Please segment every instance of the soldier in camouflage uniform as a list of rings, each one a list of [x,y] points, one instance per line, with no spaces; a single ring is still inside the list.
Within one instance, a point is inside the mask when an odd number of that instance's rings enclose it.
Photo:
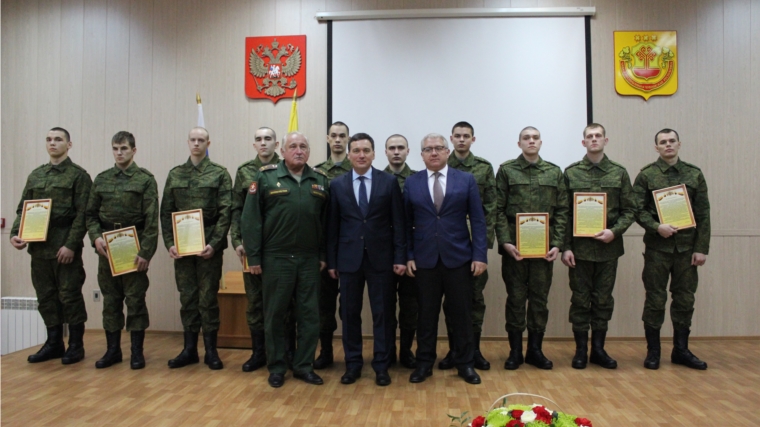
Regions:
[[[564,174],[570,203],[569,216],[562,262],[569,267],[569,280],[572,296],[568,319],[573,325],[573,331],[576,344],[576,353],[572,360],[572,368],[584,369],[588,362],[588,329],[592,329],[592,347],[590,362],[608,369],[615,369],[618,363],[605,352],[604,347],[608,323],[612,316],[614,301],[612,294],[616,277],[618,258],[624,254],[622,234],[628,229],[635,219],[635,201],[629,176],[624,166],[609,160],[603,151],[608,142],[604,126],[593,123],[585,127],[582,143],[588,152],[583,159],[568,166]],[[592,237],[573,237],[574,210],[575,192],[602,192],[607,194],[606,228]]]
[[[297,343],[293,365],[294,377],[311,384],[323,384],[322,380],[313,370],[312,364],[319,334],[318,290],[320,281],[319,273],[326,265],[326,243],[325,230],[329,197],[329,180],[324,174],[308,166],[309,143],[300,132],[292,132],[284,137],[282,152],[284,162],[263,167],[255,182],[250,184],[241,218],[241,232],[251,274],[261,275],[263,287],[264,316],[267,362],[270,375],[268,381],[271,387],[282,387],[287,369],[285,358],[285,328],[283,320],[290,303],[295,296],[296,305]]]
[[[452,129],[450,140],[454,148],[448,159],[448,165],[453,168],[473,174],[477,182],[486,220],[488,247],[492,249],[494,241],[494,228],[496,215],[496,187],[493,169],[491,163],[480,157],[476,157],[470,150],[472,145],[476,140],[473,126],[467,122],[462,121],[455,124]],[[472,304],[472,311],[474,346],[474,367],[480,370],[490,370],[490,364],[484,357],[480,350],[480,340],[486,307],[483,292],[488,280],[488,270],[475,277],[473,283],[474,294]],[[438,369],[450,369],[454,367],[454,359],[450,348],[446,357],[439,362]],[[451,346],[452,326],[446,317],[446,324],[449,341]]]
[[[337,328],[337,323],[335,319],[335,315],[337,308],[337,299],[339,292],[339,281],[330,277],[326,269],[321,274],[321,282],[319,292],[320,331],[319,335],[321,347],[319,356],[314,361],[314,369],[323,369],[333,364],[333,349],[332,342],[334,333]],[[331,180],[347,172],[351,171],[352,167],[347,157],[347,145],[350,137],[348,125],[339,121],[333,123],[328,130],[327,141],[330,152],[330,156],[326,161],[316,165],[315,169],[322,171]]]
[[[523,152],[519,157],[501,164],[496,177],[497,191],[497,208],[496,231],[502,262],[502,276],[507,289],[506,324],[511,351],[504,365],[504,369],[515,370],[524,362],[542,369],[551,369],[553,365],[542,353],[542,342],[548,318],[548,295],[552,279],[553,262],[563,248],[568,214],[568,205],[567,193],[561,169],[557,166],[542,159],[538,154],[542,144],[540,133],[535,127],[527,127],[520,131],[518,145]],[[523,259],[516,247],[516,227],[515,218],[517,213],[540,213],[548,213],[550,222],[549,250],[543,259]],[[528,346],[524,360],[522,353],[522,333],[528,327]],[[528,305],[526,323],[526,301]]]
[[[81,361],[85,354],[83,344],[84,325],[87,315],[81,290],[85,280],[82,258],[83,239],[86,232],[85,211],[91,185],[91,178],[85,170],[72,162],[68,155],[72,145],[68,131],[57,126],[49,131],[46,138],[46,148],[50,158],[50,162],[37,168],[29,175],[17,209],[17,215],[10,233],[10,242],[18,250],[26,248],[31,256],[32,283],[35,289],[38,301],[38,309],[47,329],[48,339],[37,353],[28,357],[28,362],[35,363],[61,357],[63,365]],[[46,242],[26,242],[19,237],[20,223],[24,200],[53,199]],[[69,348],[65,348],[63,340],[63,322],[69,325]]]
[[[126,329],[131,333],[131,369],[142,369],[145,365],[143,350],[145,331],[149,325],[149,316],[145,299],[149,284],[147,273],[150,261],[156,250],[158,234],[158,202],[157,185],[153,174],[137,165],[133,160],[136,151],[134,135],[122,130],[113,136],[111,145],[116,166],[99,174],[95,179],[91,190],[86,212],[87,226],[91,242],[99,255],[98,280],[103,296],[103,322],[107,343],[107,350],[104,356],[96,362],[96,368],[105,368],[122,361],[122,353],[120,345],[121,331],[125,326],[123,307],[126,301],[127,308]],[[135,259],[137,271],[115,277],[111,274],[106,245],[101,233],[135,225],[140,245],[140,249]]]
[[[664,321],[668,280],[672,297],[670,311],[674,332],[671,362],[702,370],[707,369],[707,364],[690,352],[688,342],[698,280],[697,268],[705,264],[709,248],[711,230],[710,221],[710,210],[707,185],[704,176],[699,168],[679,159],[678,153],[681,145],[677,131],[664,128],[655,135],[655,148],[660,157],[657,161],[642,168],[634,183],[633,189],[637,202],[637,222],[645,229],[644,242],[646,247],[644,268],[642,276],[646,293],[646,299],[642,317],[644,323],[648,349],[644,365],[647,369],[658,369],[660,358],[660,329]],[[660,223],[652,191],[685,183],[697,227],[679,230],[671,225]]]
[[[400,331],[400,335],[398,361],[406,368],[415,369],[416,365],[415,356],[411,349],[416,331],[418,316],[417,286],[414,278],[407,275],[394,275],[394,285],[397,295],[399,308],[397,319],[394,311],[392,320],[394,332],[398,324]],[[383,171],[395,175],[402,191],[407,177],[416,172],[410,169],[406,162],[409,151],[408,141],[403,135],[395,134],[387,138],[385,151],[389,164]],[[394,339],[391,351],[391,364],[396,363],[396,348]]]
[[[232,182],[226,168],[210,161],[206,153],[210,140],[206,129],[197,126],[190,131],[188,142],[190,156],[186,163],[172,169],[167,177],[160,209],[161,226],[165,245],[174,261],[175,276],[182,306],[180,314],[184,330],[184,348],[178,356],[168,362],[169,368],[177,368],[199,362],[197,347],[198,335],[202,326],[205,351],[204,363],[211,369],[223,369],[223,364],[217,353],[217,335],[220,321],[217,294],[222,273],[223,251],[227,246],[227,233],[230,226],[232,199]],[[171,213],[202,208],[206,246],[198,256],[180,256],[175,247]]]

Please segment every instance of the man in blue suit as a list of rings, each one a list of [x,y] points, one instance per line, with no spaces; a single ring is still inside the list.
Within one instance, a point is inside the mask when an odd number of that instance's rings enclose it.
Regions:
[[[352,171],[335,178],[331,183],[331,191],[327,238],[328,272],[332,278],[340,280],[340,305],[346,366],[346,372],[341,378],[342,384],[352,384],[360,377],[363,364],[362,347],[361,315],[365,280],[367,284],[373,320],[374,350],[372,366],[376,374],[376,385],[387,386],[392,382],[388,370],[392,345],[395,340],[395,328],[393,322],[395,311],[394,274],[404,274],[406,269],[406,242],[404,224],[403,200],[396,177],[371,167],[374,156],[374,141],[368,134],[359,133],[350,138],[348,145],[348,156],[352,166]]]
[[[483,273],[487,267],[487,234],[484,214],[477,184],[473,175],[447,166],[449,152],[447,139],[439,134],[429,134],[422,139],[422,157],[427,169],[410,176],[406,181],[404,195],[408,249],[407,274],[417,278],[419,293],[419,305],[417,367],[410,377],[412,383],[422,382],[432,374],[432,367],[436,359],[436,343],[439,315],[443,295],[449,302],[443,311],[453,327],[450,344],[459,376],[471,384],[478,384],[482,381],[473,368],[474,351],[471,312],[473,288],[473,278]],[[467,223],[468,216],[471,224],[471,235]]]

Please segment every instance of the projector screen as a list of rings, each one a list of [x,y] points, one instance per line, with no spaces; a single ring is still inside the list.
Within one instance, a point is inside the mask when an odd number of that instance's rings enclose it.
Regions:
[[[433,132],[449,137],[453,125],[460,120],[473,124],[476,140],[471,149],[474,154],[490,161],[496,171],[502,162],[515,158],[521,153],[517,145],[519,131],[528,125],[540,129],[543,144],[540,155],[563,168],[583,157],[585,150],[581,145],[583,127],[587,124],[590,101],[587,94],[586,26],[583,17],[511,17],[503,18],[402,19],[333,22],[328,48],[332,58],[331,96],[328,101],[329,121],[342,121],[349,125],[351,134],[365,132],[372,136],[376,145],[375,167],[382,169],[388,164],[383,145],[388,136],[398,133],[409,139],[411,151],[407,163],[415,170],[425,169],[420,154],[421,138]]]

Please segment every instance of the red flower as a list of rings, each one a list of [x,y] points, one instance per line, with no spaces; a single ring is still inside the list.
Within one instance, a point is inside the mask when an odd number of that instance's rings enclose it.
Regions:
[[[582,426],[581,425],[585,426],[592,427],[592,425],[591,421],[585,418],[583,418],[577,417],[575,420],[576,425]]]
[[[525,425],[521,422],[518,420],[512,420],[508,422],[505,427],[524,427]],[[520,412],[522,412],[521,410]]]
[[[485,418],[482,416],[478,416],[472,421],[471,426],[474,427],[483,427],[483,426],[485,423]]]
[[[519,420],[521,417],[524,411],[523,410],[515,409],[511,411],[511,417]]]
[[[536,420],[539,421],[543,422],[547,424],[551,424],[552,422],[552,416],[545,407],[541,406],[537,406],[533,408],[533,411],[536,415]]]

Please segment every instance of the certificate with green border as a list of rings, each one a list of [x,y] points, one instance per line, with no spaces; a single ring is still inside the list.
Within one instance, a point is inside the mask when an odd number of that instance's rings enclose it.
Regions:
[[[607,228],[606,223],[607,197],[606,193],[576,192],[573,197],[573,237],[592,237]]]
[[[177,212],[172,212],[172,223],[174,235],[174,243],[177,251],[180,256],[195,255],[200,254],[206,246],[203,222],[203,216],[202,209]]]
[[[137,266],[135,261],[140,248],[136,227],[132,226],[108,232],[104,232],[102,235],[107,247],[108,258],[112,276],[117,276],[137,271]]]
[[[516,215],[517,247],[521,257],[526,258],[543,258],[549,251],[549,213],[520,213]]]
[[[661,224],[667,224],[679,229],[683,229],[695,227],[696,225],[686,186],[683,184],[653,191],[653,196],[656,206],[659,218]]]
[[[46,241],[47,233],[49,225],[52,208],[52,199],[40,199],[36,200],[26,200],[23,205],[19,231],[19,237],[26,242],[42,242]]]

